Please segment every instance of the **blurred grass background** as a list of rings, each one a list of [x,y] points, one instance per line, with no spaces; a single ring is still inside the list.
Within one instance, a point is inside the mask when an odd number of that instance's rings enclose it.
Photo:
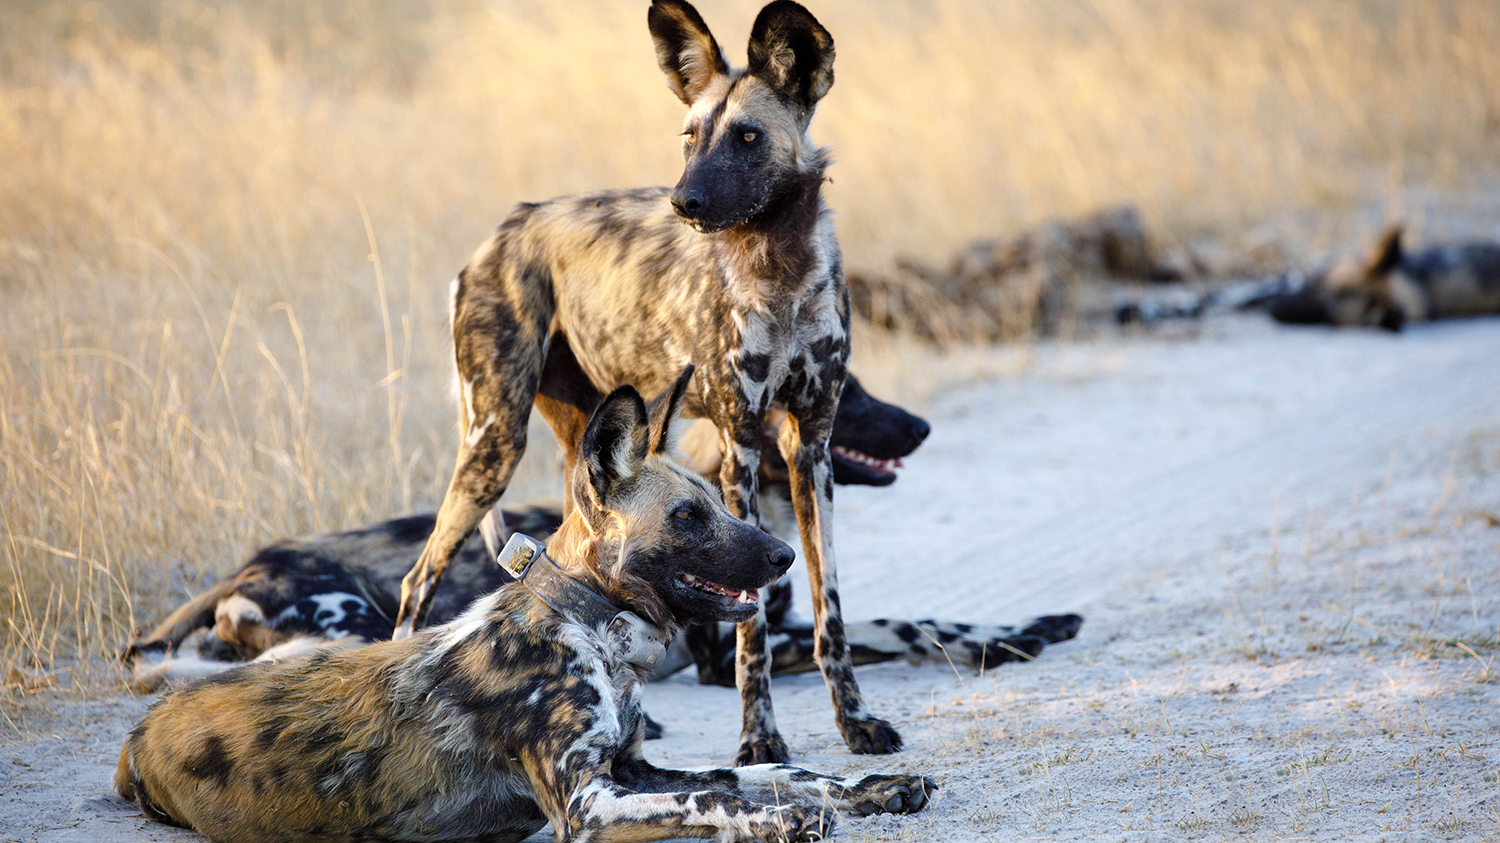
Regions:
[[[82,655],[83,675],[181,598],[277,536],[346,527],[436,504],[453,465],[455,415],[445,317],[447,281],[514,202],[585,189],[675,182],[681,108],[657,72],[642,2],[315,0],[72,3],[13,0],[0,10],[0,673],[14,677]],[[940,258],[970,239],[1120,201],[1134,202],[1167,242],[1225,236],[1278,222],[1289,239],[1337,238],[1415,190],[1459,207],[1500,187],[1500,6],[1491,2],[1098,0],[1090,2],[820,0],[811,6],[838,41],[837,81],[812,130],[837,156],[829,189],[849,267],[878,267],[903,254]],[[863,331],[854,367],[888,398],[918,397],[926,383],[908,345]],[[733,61],[740,61],[758,2],[702,2],[699,6]],[[540,433],[509,501],[556,491],[555,461]]]

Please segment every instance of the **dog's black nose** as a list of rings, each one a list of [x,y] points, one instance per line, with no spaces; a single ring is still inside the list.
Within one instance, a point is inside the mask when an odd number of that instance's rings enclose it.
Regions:
[[[703,210],[705,203],[705,198],[703,190],[692,188],[675,191],[672,195],[671,203],[677,213],[686,217],[695,217]]]
[[[930,425],[926,420],[919,418],[915,418],[911,427],[911,432],[917,443],[924,442],[931,430]]]
[[[782,545],[779,549],[775,549],[768,553],[768,562],[772,568],[783,575],[791,566],[795,559],[795,554],[790,547],[786,545]]]

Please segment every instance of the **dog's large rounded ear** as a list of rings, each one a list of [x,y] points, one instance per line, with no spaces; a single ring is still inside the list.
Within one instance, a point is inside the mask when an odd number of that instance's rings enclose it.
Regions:
[[[606,506],[621,483],[635,477],[639,472],[646,457],[649,423],[644,402],[633,387],[623,386],[608,395],[593,414],[580,442],[580,470],[584,473],[586,482],[574,486],[581,493],[594,496],[598,504]]]
[[[728,65],[722,51],[700,15],[693,6],[682,0],[654,0],[648,12],[648,26],[654,41],[659,65],[666,76],[672,89],[684,103],[691,105],[714,78],[728,73]]]
[[[835,50],[832,36],[805,8],[791,0],[777,0],[762,8],[753,26],[748,48],[749,72],[766,83],[783,98],[801,107],[806,119],[818,101],[826,94],[833,84]]]
[[[1385,229],[1366,259],[1365,266],[1366,276],[1370,278],[1387,275],[1398,266],[1402,258],[1402,248],[1401,241],[1403,230],[1401,224],[1392,224]]]
[[[646,406],[650,421],[650,454],[670,455],[686,428],[680,421],[683,400],[695,369],[695,365],[689,364],[681,373],[673,386],[656,397]]]

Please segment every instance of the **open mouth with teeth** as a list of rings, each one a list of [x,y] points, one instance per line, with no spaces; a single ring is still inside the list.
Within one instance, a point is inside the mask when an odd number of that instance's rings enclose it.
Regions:
[[[739,220],[715,223],[699,220],[691,220],[684,218],[684,221],[699,233],[703,234],[720,232],[729,229],[740,222]]]
[[[834,445],[829,449],[833,459],[836,481],[847,484],[887,485],[897,478],[896,469],[904,467],[900,458],[880,459],[846,447]]]
[[[678,576],[679,581],[695,590],[739,604],[743,604],[751,606],[758,604],[760,598],[758,589],[741,590],[732,588],[685,573]]]

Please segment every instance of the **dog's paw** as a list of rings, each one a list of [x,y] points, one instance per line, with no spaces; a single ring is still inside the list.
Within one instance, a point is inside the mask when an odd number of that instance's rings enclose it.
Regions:
[[[786,806],[769,809],[771,815],[760,828],[752,829],[755,839],[788,843],[809,843],[825,840],[831,833],[836,821],[836,813],[831,807],[813,806]]]
[[[1075,638],[1085,620],[1080,616],[1072,613],[1063,615],[1053,615],[1037,617],[1027,627],[1021,631],[1021,635],[1033,635],[1041,638],[1050,643],[1058,643]]]
[[[927,777],[910,775],[889,775],[876,774],[867,776],[846,794],[850,813],[861,817],[879,813],[914,813],[920,811],[927,805],[929,796],[938,789],[936,783]]]
[[[747,733],[743,735],[736,760],[736,766],[744,766],[768,763],[785,763],[790,759],[788,747],[779,732],[758,735]]]
[[[859,754],[888,754],[902,750],[902,740],[899,734],[889,722],[875,717],[869,717],[861,719],[845,721],[842,731],[847,744],[852,752]]]

